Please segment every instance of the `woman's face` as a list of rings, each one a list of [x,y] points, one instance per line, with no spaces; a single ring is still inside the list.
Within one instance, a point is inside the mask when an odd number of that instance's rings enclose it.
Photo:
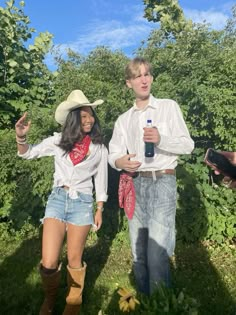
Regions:
[[[95,122],[95,117],[94,119],[93,113],[91,107],[87,106],[83,107],[82,107],[80,112],[81,124],[81,128],[83,133],[87,133],[91,132],[92,129]]]

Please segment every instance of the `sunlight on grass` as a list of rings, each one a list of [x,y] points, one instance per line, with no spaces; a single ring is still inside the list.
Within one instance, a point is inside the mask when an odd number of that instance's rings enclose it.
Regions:
[[[173,286],[185,291],[188,295],[200,303],[199,315],[228,315],[233,309],[236,299],[236,263],[235,244],[225,244],[221,246],[208,243],[202,243],[186,244],[178,242],[175,255],[172,259]],[[132,270],[132,258],[127,230],[122,230],[111,236],[103,232],[89,234],[84,254],[84,259],[88,265],[84,293],[84,300],[80,315],[97,315],[99,311],[104,315],[118,315],[123,313],[119,310],[119,300],[118,289],[124,287],[136,294],[135,285]],[[41,239],[38,233],[33,236],[21,238],[2,240],[0,248],[0,277],[1,287],[0,291],[1,303],[1,313],[11,315],[19,314],[19,309],[22,314],[38,314],[38,310],[43,297],[38,269],[40,259]],[[63,263],[61,284],[55,312],[60,314],[64,308],[66,288],[66,246],[64,246],[61,257]],[[9,299],[15,301],[9,306]]]

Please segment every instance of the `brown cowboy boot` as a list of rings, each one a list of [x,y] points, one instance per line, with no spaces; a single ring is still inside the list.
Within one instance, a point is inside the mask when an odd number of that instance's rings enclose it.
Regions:
[[[66,303],[67,303],[64,310],[63,315],[75,315],[79,314],[80,306],[82,303],[82,294],[83,290],[87,264],[84,262],[82,268],[77,269],[73,269],[68,266],[67,267],[67,275],[68,291],[66,299]]]
[[[43,271],[43,267],[41,263],[40,265],[40,273],[42,281],[45,297],[44,301],[41,307],[39,315],[51,315],[55,302],[57,291],[57,290],[59,286],[61,275],[61,263],[58,268],[54,273],[50,274],[45,274]]]

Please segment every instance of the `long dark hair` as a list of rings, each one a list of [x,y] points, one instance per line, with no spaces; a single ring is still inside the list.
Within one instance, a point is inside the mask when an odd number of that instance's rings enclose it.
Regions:
[[[82,131],[81,122],[81,112],[82,108],[81,107],[73,110],[68,113],[65,123],[63,126],[62,131],[62,136],[60,142],[58,146],[67,153],[69,153],[73,148],[76,142],[79,142],[83,140],[84,134]],[[91,131],[89,134],[91,138],[91,141],[95,144],[101,144],[103,143],[103,139],[100,125],[99,120],[95,112],[92,107],[90,107],[92,111],[95,121]]]

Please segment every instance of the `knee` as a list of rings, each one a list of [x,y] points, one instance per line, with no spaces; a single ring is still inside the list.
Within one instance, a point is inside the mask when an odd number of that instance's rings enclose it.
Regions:
[[[67,257],[68,261],[68,265],[72,268],[80,268],[82,267],[81,256],[76,253],[72,253],[74,254],[68,254]]]
[[[47,259],[42,259],[41,263],[44,268],[49,269],[57,269],[58,267],[58,263],[57,259],[55,262],[55,260]]]

